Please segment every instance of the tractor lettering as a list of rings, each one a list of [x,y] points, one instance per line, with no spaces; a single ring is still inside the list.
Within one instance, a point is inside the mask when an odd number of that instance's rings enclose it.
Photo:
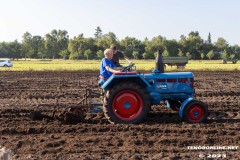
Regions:
[[[167,85],[157,85],[157,88],[166,89],[167,89]]]

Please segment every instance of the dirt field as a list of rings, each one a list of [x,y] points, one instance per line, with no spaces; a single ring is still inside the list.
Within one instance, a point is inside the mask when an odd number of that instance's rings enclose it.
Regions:
[[[48,116],[52,114],[53,107],[38,107],[43,103],[51,105],[56,104],[57,100],[63,104],[75,104],[79,101],[85,87],[98,88],[97,83],[98,72],[66,72],[0,72],[0,145],[4,146],[12,150],[14,154],[14,158],[23,160],[30,159],[54,159],[115,159],[205,159],[200,157],[217,156],[222,157],[226,156],[226,159],[240,159],[240,149],[234,150],[189,150],[188,146],[240,146],[240,72],[194,72],[195,76],[196,99],[200,100],[208,104],[210,112],[208,121],[204,124],[188,124],[181,121],[178,117],[178,113],[170,110],[163,105],[155,106],[149,115],[147,121],[139,125],[113,125],[108,123],[102,113],[88,114],[83,122],[76,124],[67,124],[56,119],[47,116],[43,119],[34,121],[30,120],[28,116],[31,111],[38,110],[42,110]]]

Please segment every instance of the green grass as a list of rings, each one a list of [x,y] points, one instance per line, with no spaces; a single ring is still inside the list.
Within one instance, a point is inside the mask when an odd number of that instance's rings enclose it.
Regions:
[[[61,71],[68,70],[99,70],[100,60],[80,60],[76,61],[70,60],[48,60],[44,61],[38,60],[20,60],[18,61],[13,61],[13,67],[11,68],[6,68],[0,67],[0,71],[46,71],[50,70],[52,71],[63,70]],[[239,61],[237,64],[233,64],[229,61],[228,64],[223,64],[222,65],[221,60],[214,60],[210,61],[208,60],[196,61],[190,60],[188,64],[186,65],[185,69],[179,69],[178,70],[176,66],[170,67],[172,66],[166,66],[166,71],[173,71],[180,70],[189,71],[196,70],[205,71],[203,70],[212,71],[232,71],[236,70],[240,71],[240,63]],[[154,69],[155,65],[155,61],[153,60],[133,60],[133,61],[136,65],[137,70],[140,70],[151,71]],[[121,61],[121,63],[125,66],[127,65],[126,61]]]

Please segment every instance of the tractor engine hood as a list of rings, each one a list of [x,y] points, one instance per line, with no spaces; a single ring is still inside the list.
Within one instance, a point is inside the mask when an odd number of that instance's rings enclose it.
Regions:
[[[172,72],[168,73],[161,73],[145,74],[144,77],[146,79],[155,79],[159,78],[163,79],[178,78],[194,78],[194,74],[191,72]]]

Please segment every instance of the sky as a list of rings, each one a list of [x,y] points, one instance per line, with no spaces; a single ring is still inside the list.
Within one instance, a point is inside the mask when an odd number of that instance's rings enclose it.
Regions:
[[[168,40],[173,39],[179,40],[181,34],[186,36],[192,31],[198,31],[201,37],[206,41],[210,32],[213,43],[220,37],[224,38],[231,45],[240,44],[240,0],[150,0],[0,0],[0,42],[8,42],[17,40],[21,43],[23,34],[27,31],[33,35],[45,36],[45,34],[49,33],[54,29],[66,30],[71,38],[83,33],[84,37],[94,37],[95,30],[99,25],[102,30],[103,34],[110,32],[114,32],[119,40],[123,39],[127,36],[136,38],[143,41],[146,37],[150,39],[159,35],[167,38]]]

